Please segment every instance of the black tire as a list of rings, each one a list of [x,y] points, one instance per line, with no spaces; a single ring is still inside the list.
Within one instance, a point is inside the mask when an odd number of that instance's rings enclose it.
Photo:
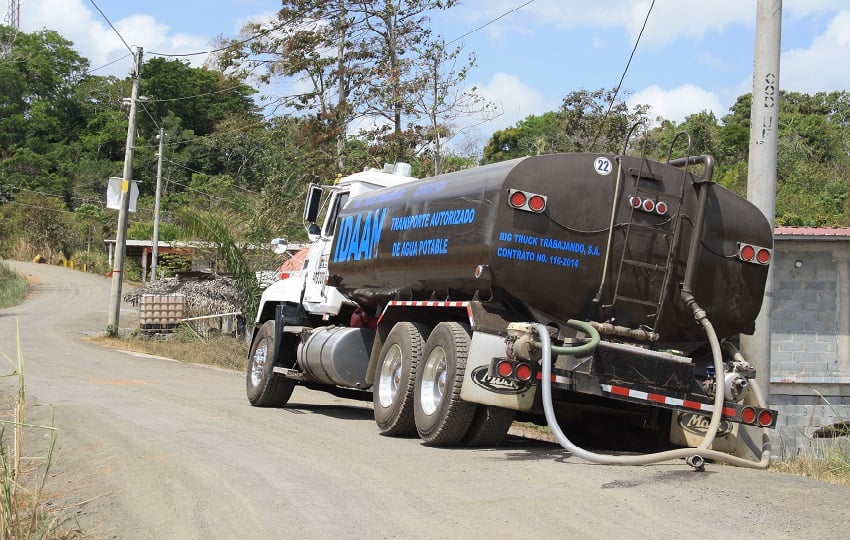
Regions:
[[[293,391],[296,382],[272,371],[278,360],[274,357],[275,321],[266,321],[255,336],[250,349],[248,367],[246,377],[246,386],[247,396],[251,405],[258,407],[280,407],[287,403]],[[281,354],[285,354],[286,348],[284,345],[281,349]]]
[[[448,446],[458,444],[464,437],[474,417],[477,408],[476,404],[462,401],[460,396],[470,341],[470,336],[467,328],[457,322],[442,322],[435,327],[428,338],[423,355],[417,370],[414,388],[414,417],[417,430],[424,443],[431,446]]]
[[[516,411],[499,407],[479,405],[474,418],[462,442],[463,446],[476,447],[494,447],[499,445],[505,437],[516,415]]]
[[[386,436],[401,436],[415,434],[415,427],[413,411],[413,393],[416,372],[429,331],[428,327],[419,323],[399,322],[391,329],[382,348],[375,374],[373,386],[373,400],[375,420],[380,433]]]

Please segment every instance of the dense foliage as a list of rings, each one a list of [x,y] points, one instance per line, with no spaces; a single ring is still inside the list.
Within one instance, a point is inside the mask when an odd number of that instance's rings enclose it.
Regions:
[[[626,152],[636,154],[645,151],[648,156],[661,160],[686,155],[690,143],[690,154],[711,154],[716,160],[715,181],[745,197],[747,188],[747,165],[750,129],[750,94],[740,96],[727,115],[719,119],[711,112],[696,112],[679,123],[661,118],[651,123],[646,107],[639,106],[630,111],[623,101],[613,100],[612,92],[599,89],[595,91],[579,90],[568,95],[559,110],[529,117],[514,126],[494,133],[484,150],[483,162],[494,162],[527,155],[558,152]],[[850,183],[850,92],[805,94],[782,92],[780,97],[776,216],[776,226],[850,226],[850,203],[847,196]],[[644,122],[627,143],[626,134],[636,122]]]
[[[196,68],[183,61],[154,57],[145,60],[141,76],[143,103],[139,110],[133,176],[140,183],[139,211],[130,218],[129,239],[151,239],[160,127],[165,129],[160,239],[227,240],[235,245],[258,244],[281,235],[297,242],[305,238],[300,218],[304,189],[311,182],[331,182],[338,175],[398,160],[410,161],[417,176],[536,154],[567,151],[640,153],[663,159],[671,152],[679,156],[687,151],[683,130],[690,134],[691,153],[710,153],[717,159],[716,181],[744,195],[746,188],[751,96],[741,96],[724,117],[698,111],[681,122],[651,118],[647,106],[628,107],[612,90],[576,90],[567,94],[557,110],[529,117],[512,127],[494,132],[480,156],[452,155],[444,142],[458,131],[452,123],[466,114],[486,114],[490,106],[464,87],[466,73],[474,64],[474,56],[462,56],[429,31],[428,11],[453,7],[455,1],[407,0],[403,13],[391,10],[393,2],[286,0],[277,19],[265,26],[248,26],[242,39],[224,44],[213,68]],[[0,256],[23,258],[72,259],[106,273],[104,239],[115,238],[116,211],[104,209],[107,178],[122,175],[128,119],[123,102],[130,93],[131,80],[96,75],[70,42],[51,29],[27,34],[0,27],[0,186]],[[850,173],[850,95],[846,91],[814,94],[782,93],[780,107],[777,225],[849,225],[848,184]],[[272,81],[294,83],[295,92],[272,103],[262,101],[253,85]],[[215,238],[198,238],[202,219],[214,224]],[[223,266],[245,264],[231,253],[221,257]],[[640,121],[651,127],[638,129],[625,144],[631,127]]]

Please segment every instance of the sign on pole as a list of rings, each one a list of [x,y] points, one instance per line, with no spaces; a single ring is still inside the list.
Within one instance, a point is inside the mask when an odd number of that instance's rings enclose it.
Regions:
[[[110,177],[109,179],[107,191],[107,208],[119,210],[121,209],[121,196],[123,179],[119,177]],[[129,212],[135,212],[136,210],[137,200],[139,195],[139,191],[135,180],[132,180],[130,188],[130,201]]]

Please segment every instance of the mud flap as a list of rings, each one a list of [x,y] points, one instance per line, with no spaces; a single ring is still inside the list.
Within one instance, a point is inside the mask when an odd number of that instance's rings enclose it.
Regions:
[[[486,405],[491,405],[516,410],[527,411],[532,409],[538,385],[534,384],[525,384],[489,376],[488,372],[492,359],[505,356],[505,339],[497,335],[476,331],[472,336],[461,393],[461,397],[464,401]]]
[[[671,421],[670,442],[678,446],[695,448],[703,441],[710,422],[710,417],[687,412],[673,411]],[[711,448],[718,451],[735,454],[737,444],[739,424],[723,419],[720,424],[717,434]]]

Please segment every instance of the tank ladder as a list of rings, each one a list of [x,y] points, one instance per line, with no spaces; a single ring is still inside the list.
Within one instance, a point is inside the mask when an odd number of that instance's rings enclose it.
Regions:
[[[668,205],[667,220],[654,224],[640,223],[635,220],[637,207],[631,203],[628,219],[625,223],[623,245],[615,279],[615,285],[611,305],[606,307],[613,311],[617,303],[628,303],[641,305],[653,309],[643,325],[653,329],[657,327],[663,313],[670,283],[675,275],[678,258],[678,240],[680,236],[681,222],[679,215],[684,197],[690,159],[691,143],[689,135],[681,131],[671,142],[667,163],[670,163],[670,154],[677,139],[682,135],[687,136],[688,142],[686,165],[682,169],[682,179],[678,191],[666,192],[660,178],[643,168],[646,162],[644,145],[638,169],[629,169],[628,173],[633,179],[630,202],[637,198],[642,201],[648,199],[656,203],[662,198]],[[642,298],[621,294],[620,287],[624,273],[642,273],[645,293]],[[630,252],[630,239],[636,236],[642,236],[649,240],[646,245],[653,246],[653,240],[663,239],[666,256],[663,264],[657,264],[658,252],[651,248],[641,253]],[[656,288],[652,285],[660,281],[660,285]]]

